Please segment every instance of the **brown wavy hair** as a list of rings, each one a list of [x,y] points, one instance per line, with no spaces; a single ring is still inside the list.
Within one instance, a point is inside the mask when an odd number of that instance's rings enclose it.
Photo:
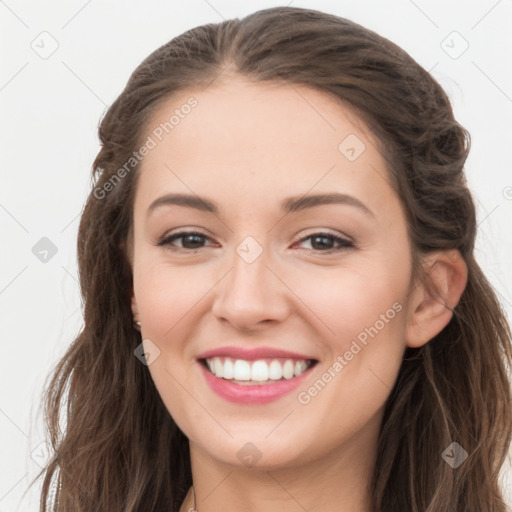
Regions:
[[[389,177],[406,211],[414,258],[438,250],[459,249],[468,267],[468,283],[448,325],[424,346],[406,349],[397,380],[385,406],[371,491],[372,512],[506,512],[499,476],[512,439],[510,369],[512,361],[511,331],[496,295],[473,256],[477,225],[475,207],[462,170],[471,144],[466,130],[455,120],[448,97],[439,84],[400,47],[364,27],[334,15],[301,8],[279,7],[258,11],[246,17],[190,29],[153,52],[135,69],[125,88],[105,114],[99,126],[101,148],[92,166],[92,188],[81,217],[77,247],[84,320],[83,328],[54,369],[44,391],[44,414],[53,456],[37,479],[44,473],[40,511],[93,512],[178,511],[192,482],[188,441],[166,409],[145,366],[133,354],[142,339],[134,328],[131,309],[132,273],[128,251],[137,178],[137,165],[101,198],[98,192],[144,142],[149,117],[175,92],[201,87],[238,75],[257,82],[303,84],[337,96],[362,117],[376,135],[388,164]],[[440,455],[455,440],[470,454],[462,465],[453,470]],[[67,423],[61,431],[59,419]]]

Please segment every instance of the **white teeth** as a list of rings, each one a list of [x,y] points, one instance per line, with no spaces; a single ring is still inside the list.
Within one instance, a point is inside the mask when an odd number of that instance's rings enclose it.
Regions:
[[[214,365],[215,375],[219,377],[223,377],[223,365],[220,359],[218,358],[214,358]]]
[[[227,359],[224,361],[223,372],[223,378],[228,379],[233,379],[234,377],[234,367],[233,362],[231,359]]]
[[[231,380],[253,382],[258,382],[275,381],[283,379],[289,380],[302,374],[311,366],[312,361],[308,360],[274,359],[268,364],[267,360],[248,361],[240,359],[234,359],[226,357],[214,357],[206,359],[207,366],[213,374],[220,378]]]
[[[282,377],[282,365],[276,360],[274,360],[270,363],[269,368],[269,378],[273,380],[280,380]]]
[[[288,380],[294,377],[294,365],[292,361],[291,360],[287,360],[283,366],[283,377]]]
[[[235,360],[234,367],[234,380],[251,380],[251,366],[249,362],[244,360]],[[222,377],[222,373],[220,376],[216,371],[215,375],[218,377]],[[220,363],[220,359],[216,358],[218,359]]]
[[[269,368],[266,362],[261,360],[253,362],[251,369],[251,380],[256,381],[267,381],[269,378]]]

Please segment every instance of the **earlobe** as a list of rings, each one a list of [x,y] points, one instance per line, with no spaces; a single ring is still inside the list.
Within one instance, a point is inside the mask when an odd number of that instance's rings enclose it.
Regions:
[[[406,346],[416,348],[421,347],[442,331],[453,317],[453,310],[458,303],[467,283],[467,266],[458,249],[428,254],[423,263],[425,274],[425,278],[412,293],[410,298],[409,315],[406,331]]]

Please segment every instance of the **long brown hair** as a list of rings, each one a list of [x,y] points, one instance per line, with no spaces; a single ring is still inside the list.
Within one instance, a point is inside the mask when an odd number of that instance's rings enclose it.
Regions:
[[[53,501],[52,511],[81,512],[178,511],[192,482],[188,441],[166,409],[145,366],[133,354],[142,339],[134,328],[131,308],[132,274],[128,252],[138,165],[119,175],[119,171],[144,141],[149,117],[174,93],[229,78],[230,72],[253,80],[307,85],[334,95],[356,110],[376,134],[389,164],[388,173],[405,208],[414,257],[438,250],[459,249],[468,267],[468,283],[447,327],[421,349],[406,348],[397,381],[386,403],[371,490],[373,512],[504,512],[506,508],[498,479],[512,439],[510,369],[512,361],[511,332],[497,297],[473,256],[476,232],[475,207],[462,170],[469,150],[469,134],[454,118],[447,95],[435,80],[403,50],[377,34],[341,17],[301,8],[279,7],[259,11],[247,17],[194,28],[175,38],[148,56],[132,74],[125,88],[103,117],[98,131],[102,147],[93,164],[92,189],[81,218],[78,239],[79,276],[84,310],[84,327],[55,368],[44,394],[45,418],[54,455],[45,468],[40,511],[45,512]],[[455,441],[468,453],[468,458],[456,469],[446,463],[441,454]],[[58,419],[67,423],[62,431]]]

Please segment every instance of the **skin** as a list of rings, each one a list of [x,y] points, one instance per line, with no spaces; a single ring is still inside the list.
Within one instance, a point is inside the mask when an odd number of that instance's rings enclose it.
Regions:
[[[467,269],[458,251],[438,252],[423,259],[438,293],[421,284],[412,287],[411,251],[403,208],[388,178],[385,159],[379,153],[375,139],[354,112],[334,97],[310,87],[251,82],[236,76],[202,90],[188,90],[170,98],[152,117],[147,135],[193,95],[199,104],[143,159],[135,198],[132,264],[134,280],[132,304],[134,319],[142,323],[142,340],[150,340],[161,352],[147,368],[169,413],[189,439],[198,511],[313,511],[368,512],[368,493],[384,406],[398,374],[404,349],[423,345],[444,328],[453,314],[442,303],[454,308],[467,282]],[[319,361],[303,387],[271,403],[255,405],[228,403],[206,385],[195,357],[203,351],[227,345],[246,347],[270,346],[310,355]],[[365,328],[371,326],[397,302],[402,308],[307,405],[299,402],[297,396],[319,379]],[[285,214],[279,208],[286,197],[334,191],[354,196],[374,213],[346,204],[327,204]],[[156,199],[170,192],[196,195],[216,202],[220,211],[216,214],[176,205],[161,206],[148,215],[148,206]],[[156,244],[159,237],[185,229],[205,234],[197,249],[182,248],[190,239],[174,240],[175,251]],[[367,148],[352,162],[337,148],[348,134],[355,134]],[[328,248],[306,236],[327,231],[354,242],[354,247],[327,254],[339,244],[328,238]],[[255,239],[264,252],[250,264],[235,251],[248,235]],[[250,441],[262,454],[255,466],[247,467],[236,455]],[[185,511],[194,504],[190,491],[181,509]]]

